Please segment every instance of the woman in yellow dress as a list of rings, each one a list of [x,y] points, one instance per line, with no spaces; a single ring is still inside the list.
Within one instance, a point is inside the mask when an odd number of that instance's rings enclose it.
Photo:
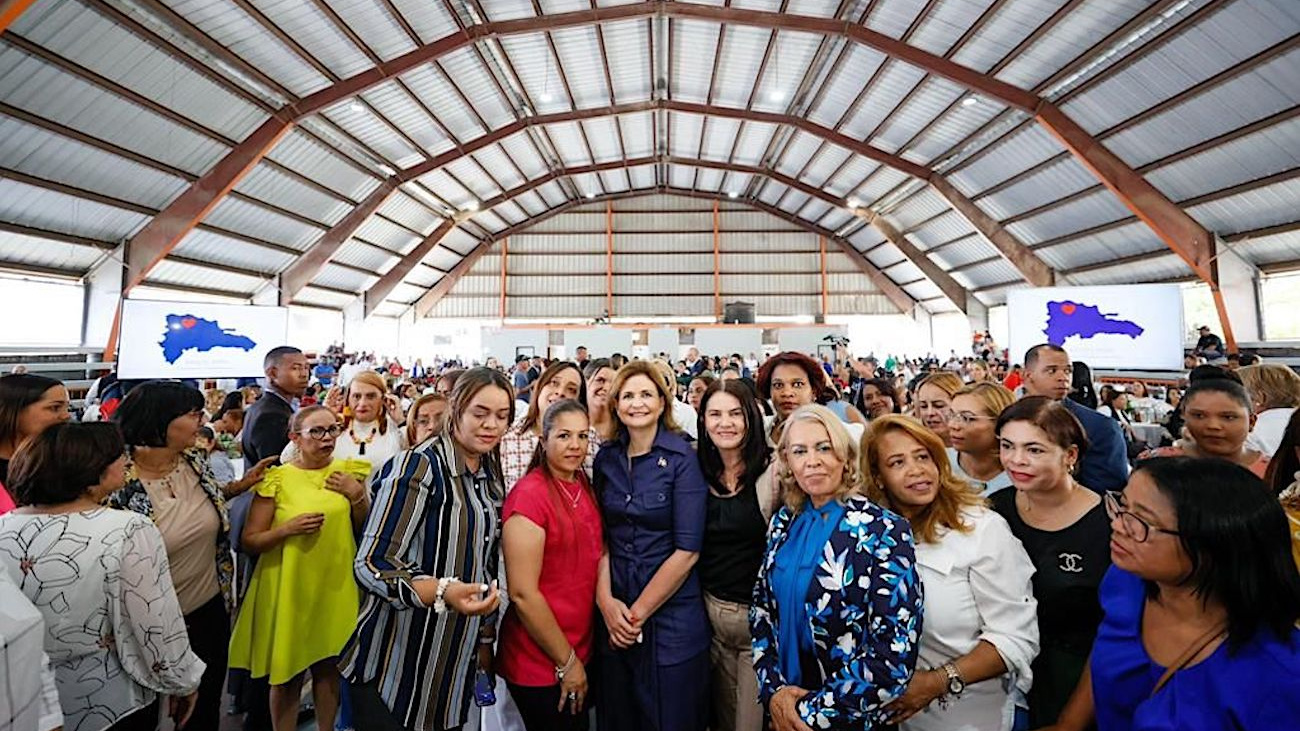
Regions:
[[[269,677],[272,724],[275,731],[295,730],[303,674],[310,668],[318,729],[330,731],[338,708],[340,679],[336,659],[356,625],[360,594],[354,581],[339,579],[350,576],[356,551],[354,528],[363,525],[369,506],[364,481],[370,471],[370,462],[358,459],[333,459],[334,446],[341,429],[333,412],[320,405],[299,410],[290,422],[290,438],[298,449],[291,463],[270,470],[258,485],[242,539],[246,551],[260,555],[231,639],[230,666],[249,670],[253,678]]]

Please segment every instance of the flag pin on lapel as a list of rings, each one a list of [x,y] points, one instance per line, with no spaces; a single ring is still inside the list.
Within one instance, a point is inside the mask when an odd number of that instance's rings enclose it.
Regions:
[[[661,456],[658,460],[658,466],[661,468],[667,468],[667,462],[665,458]]]

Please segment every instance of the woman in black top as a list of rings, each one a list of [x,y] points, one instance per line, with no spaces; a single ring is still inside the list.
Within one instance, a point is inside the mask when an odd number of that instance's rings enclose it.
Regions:
[[[1027,397],[1004,409],[996,422],[1001,461],[1014,485],[991,495],[992,508],[1005,518],[1036,567],[1032,585],[1038,604],[1040,652],[1033,664],[1033,687],[1029,694],[1030,728],[1054,724],[1084,670],[1102,615],[1098,594],[1101,581],[1110,565],[1110,523],[1099,495],[1074,481],[1072,475],[1089,443],[1079,420],[1058,402],[1045,397]]]
[[[748,621],[749,606],[766,544],[767,523],[779,499],[770,468],[771,452],[764,437],[762,413],[753,390],[739,379],[712,382],[701,397],[698,420],[698,453],[702,471],[710,489],[704,540],[698,570],[713,631],[711,650],[715,731],[760,731],[763,727],[763,709],[757,704],[758,693]]]

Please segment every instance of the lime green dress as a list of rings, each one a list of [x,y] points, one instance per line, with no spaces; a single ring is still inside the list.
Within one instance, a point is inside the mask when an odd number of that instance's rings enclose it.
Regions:
[[[301,514],[316,512],[326,515],[321,529],[315,534],[290,536],[277,547],[259,556],[233,631],[230,650],[230,667],[249,670],[253,678],[269,677],[270,685],[284,684],[318,661],[338,655],[355,628],[359,609],[359,590],[352,577],[356,546],[352,528],[350,503],[343,494],[325,488],[326,478],[334,472],[346,473],[364,482],[370,473],[370,462],[359,459],[335,459],[326,469],[308,470],[289,465],[272,468],[254,489],[258,496],[275,499],[274,528]]]

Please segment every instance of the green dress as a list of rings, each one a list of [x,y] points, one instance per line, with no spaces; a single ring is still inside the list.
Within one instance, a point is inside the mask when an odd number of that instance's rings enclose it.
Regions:
[[[348,474],[364,482],[370,473],[370,462],[358,459],[338,459],[323,469],[307,470],[291,465],[271,468],[255,489],[257,496],[275,499],[274,528],[303,513],[319,512],[326,515],[321,529],[313,534],[290,536],[274,549],[260,555],[232,634],[229,666],[249,670],[253,678],[268,677],[272,686],[286,683],[318,661],[339,655],[356,625],[360,591],[351,576],[356,547],[351,520],[351,506],[345,495],[325,488],[326,478],[335,471]]]

